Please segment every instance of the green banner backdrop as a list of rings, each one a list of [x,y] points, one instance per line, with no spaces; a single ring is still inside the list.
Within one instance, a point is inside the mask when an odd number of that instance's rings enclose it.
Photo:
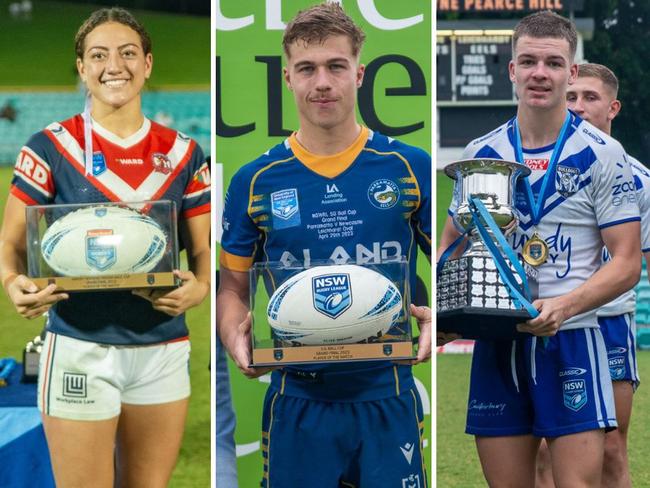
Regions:
[[[317,2],[306,0],[262,0],[242,2],[238,0],[216,0],[216,162],[223,164],[223,184],[224,190],[236,170],[282,140],[299,126],[291,92],[287,90],[282,79],[283,62],[281,40],[284,27],[297,11]],[[358,95],[359,120],[372,129],[431,151],[431,2],[427,0],[339,0],[347,13],[363,28],[367,38],[360,60],[366,65],[365,81]],[[237,423],[236,437],[238,456],[239,485],[246,488],[259,485],[262,474],[262,456],[260,450],[261,413],[264,394],[269,378],[265,377],[255,380],[246,380],[231,363],[230,368]],[[431,459],[431,368],[429,362],[414,369],[425,412],[425,459]],[[417,270],[430,288],[430,267],[422,255]]]

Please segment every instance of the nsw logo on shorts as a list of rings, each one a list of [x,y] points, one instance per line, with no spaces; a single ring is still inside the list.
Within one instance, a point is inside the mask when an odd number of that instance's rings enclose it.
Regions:
[[[274,192],[270,194],[271,202],[271,206],[274,226],[275,230],[297,226],[301,224],[299,209],[298,193],[296,188],[285,189]]]
[[[615,381],[622,380],[625,378],[626,368],[625,361],[625,357],[621,356],[614,357],[609,357],[608,360],[609,367],[611,379]]]
[[[87,394],[86,385],[86,374],[71,373],[63,372],[63,390],[62,395],[65,397],[82,398],[86,398]]]
[[[573,379],[563,382],[563,391],[564,405],[568,408],[574,411],[580,410],[587,402],[586,383],[584,379]]]
[[[333,319],[335,319],[345,312],[352,305],[352,300],[349,274],[345,273],[337,273],[317,276],[312,278],[313,303],[316,310]]]

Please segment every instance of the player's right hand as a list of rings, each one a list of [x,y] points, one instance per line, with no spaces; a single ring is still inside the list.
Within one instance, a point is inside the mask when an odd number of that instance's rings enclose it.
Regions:
[[[18,313],[25,318],[32,319],[42,316],[46,312],[56,303],[70,297],[65,293],[56,293],[56,284],[51,284],[39,291],[38,287],[27,276],[20,274],[5,284],[7,294],[14,305]]]
[[[222,332],[221,338],[224,345],[229,352],[232,358],[242,373],[249,378],[256,378],[278,368],[276,367],[250,367],[251,359],[251,332],[252,322],[251,313],[248,312],[243,322],[238,325],[236,331],[229,333],[225,338]]]

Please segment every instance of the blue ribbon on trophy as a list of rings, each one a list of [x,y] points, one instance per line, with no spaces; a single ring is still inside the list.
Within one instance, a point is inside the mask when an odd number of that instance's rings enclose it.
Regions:
[[[442,255],[437,265],[437,296],[438,330],[457,333],[464,337],[494,340],[506,340],[519,336],[516,325],[539,315],[538,311],[532,306],[526,271],[504,236],[514,231],[518,218],[514,203],[516,183],[519,178],[530,173],[529,169],[519,163],[485,158],[455,162],[446,167],[445,172],[456,181],[455,196],[458,204],[453,215],[454,222],[463,232]],[[460,259],[449,259],[454,251],[469,236],[469,244]]]

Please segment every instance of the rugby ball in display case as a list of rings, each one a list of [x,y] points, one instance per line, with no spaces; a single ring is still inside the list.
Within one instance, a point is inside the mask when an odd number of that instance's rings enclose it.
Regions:
[[[167,236],[158,223],[150,217],[131,209],[117,206],[92,206],[71,212],[52,223],[44,233],[41,242],[41,253],[46,263],[57,273],[63,276],[90,276],[132,273],[145,273],[151,271],[163,257],[167,246]]]
[[[275,339],[290,342],[295,345],[352,344],[381,337],[387,332],[402,312],[402,297],[397,287],[387,278],[381,274],[368,268],[356,265],[341,265],[337,266],[319,266],[305,270],[285,281],[272,295],[267,308],[267,317]]]

